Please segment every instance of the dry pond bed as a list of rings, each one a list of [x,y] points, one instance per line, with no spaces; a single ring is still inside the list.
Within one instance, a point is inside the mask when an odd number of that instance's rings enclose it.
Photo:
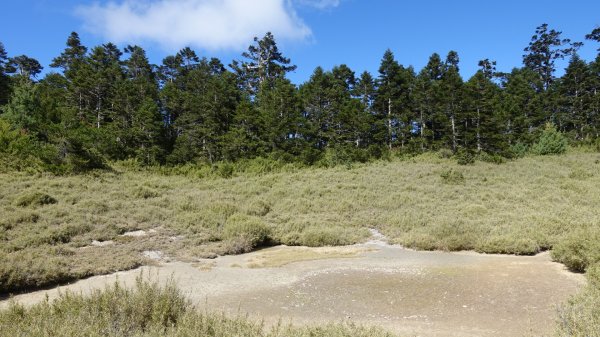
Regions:
[[[403,336],[540,336],[552,334],[556,316],[556,308],[585,283],[583,275],[569,273],[562,265],[552,262],[548,253],[531,256],[484,255],[471,252],[450,253],[414,251],[386,244],[382,238],[376,236],[375,240],[360,245],[316,248],[278,246],[242,255],[221,257],[211,260],[202,260],[192,263],[173,261],[114,274],[93,277],[53,289],[17,295],[12,299],[25,304],[31,304],[48,298],[55,298],[60,292],[69,291],[86,293],[118,281],[131,286],[141,271],[152,279],[165,280],[173,277],[181,289],[201,310],[222,311],[235,315],[241,314],[273,324],[281,320],[295,324],[316,324],[331,321],[351,321],[361,324],[382,326]],[[5,307],[9,301],[1,301],[0,308]]]

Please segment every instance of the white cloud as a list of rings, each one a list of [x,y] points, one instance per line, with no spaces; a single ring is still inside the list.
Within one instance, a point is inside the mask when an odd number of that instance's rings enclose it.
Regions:
[[[261,36],[270,30],[278,40],[305,40],[311,36],[311,30],[297,15],[290,0],[149,0],[145,1],[125,0],[123,1],[77,7],[76,14],[83,19],[85,28],[116,43],[137,43],[149,41],[155,42],[168,49],[177,49],[188,45],[209,50],[241,50],[246,48],[255,36]],[[335,3],[330,0],[320,1],[309,0],[312,2]]]

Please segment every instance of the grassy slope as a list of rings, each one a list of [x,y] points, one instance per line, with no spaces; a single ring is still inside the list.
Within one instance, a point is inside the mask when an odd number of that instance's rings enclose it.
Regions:
[[[531,157],[500,165],[479,162],[472,166],[459,166],[449,159],[440,159],[432,154],[403,161],[380,162],[348,168],[308,169],[254,176],[241,176],[228,179],[195,179],[188,176],[167,176],[155,173],[129,171],[61,177],[18,174],[0,174],[0,291],[47,284],[62,280],[134,267],[144,262],[140,253],[144,250],[164,250],[169,255],[184,260],[246,250],[263,239],[240,243],[235,236],[238,228],[257,227],[269,229],[265,234],[274,242],[312,246],[349,244],[363,240],[369,235],[367,228],[376,226],[396,242],[419,249],[468,250],[495,253],[532,254],[558,245],[556,258],[581,271],[594,260],[600,260],[599,244],[588,238],[598,237],[600,194],[600,155],[593,153],[572,153],[558,157]],[[124,231],[157,229],[151,236],[136,238],[120,237]],[[449,169],[464,176],[464,181],[441,178]],[[116,244],[104,247],[88,247],[92,241],[114,240]],[[45,194],[58,201],[43,206],[34,203]]]
[[[406,160],[385,161],[347,168],[290,170],[286,172],[239,176],[228,179],[193,179],[193,170],[187,175],[167,176],[151,172],[138,172],[126,169],[64,177],[13,173],[0,176],[0,292],[40,286],[80,277],[134,267],[145,262],[140,253],[145,250],[160,250],[177,259],[188,260],[220,254],[242,252],[267,239],[274,242],[312,246],[350,244],[368,238],[368,227],[377,227],[396,242],[415,248],[452,250],[471,249],[483,252],[529,254],[552,248],[554,258],[577,270],[583,271],[600,260],[600,153],[573,152],[559,157],[530,157],[500,165],[479,162],[472,166],[457,166],[454,161],[430,154]],[[562,331],[600,325],[600,314],[594,305],[600,298],[596,283],[566,306],[561,317]],[[137,238],[120,236],[124,231],[146,229],[150,235]],[[114,244],[103,247],[88,247],[93,240],[113,240]]]

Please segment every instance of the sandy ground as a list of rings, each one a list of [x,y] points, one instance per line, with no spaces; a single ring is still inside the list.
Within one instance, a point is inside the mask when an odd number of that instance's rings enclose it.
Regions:
[[[332,321],[350,321],[362,324],[382,326],[403,336],[543,336],[553,334],[556,306],[573,294],[586,282],[583,276],[567,272],[562,265],[551,262],[549,254],[545,253],[529,257],[486,255],[471,253],[420,252],[389,245],[375,232],[375,239],[365,244],[336,248],[274,247],[243,255],[220,257],[214,260],[203,260],[196,263],[166,262],[134,270],[90,278],[53,289],[17,295],[13,299],[27,305],[43,300],[47,295],[50,299],[67,290],[85,293],[118,281],[130,285],[141,272],[154,279],[163,280],[174,278],[183,292],[201,309],[224,311],[233,315],[248,314],[251,318],[264,319],[267,324],[274,323],[281,319],[284,323],[303,324],[315,324]],[[1,301],[0,308],[5,307],[9,301]]]

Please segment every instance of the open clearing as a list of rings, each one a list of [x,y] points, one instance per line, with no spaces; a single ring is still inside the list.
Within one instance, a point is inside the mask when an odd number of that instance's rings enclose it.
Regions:
[[[51,299],[65,291],[88,293],[93,289],[99,289],[118,281],[132,286],[141,272],[153,279],[165,281],[173,277],[182,291],[201,309],[212,311],[223,311],[232,315],[247,314],[253,319],[264,319],[267,324],[274,324],[281,320],[295,324],[316,324],[331,321],[349,321],[362,324],[382,326],[401,335],[418,336],[495,336],[550,335],[555,325],[556,307],[577,291],[585,282],[584,275],[569,273],[561,264],[551,262],[549,254],[544,253],[533,256],[484,255],[471,252],[452,253],[442,252],[421,252],[388,245],[378,239],[360,245],[319,248],[278,246],[242,255],[221,257],[192,263],[173,261],[103,276],[96,276],[54,289],[22,294],[12,298],[20,303],[31,304],[44,300],[47,296]],[[7,307],[8,301],[0,301],[0,308]]]

